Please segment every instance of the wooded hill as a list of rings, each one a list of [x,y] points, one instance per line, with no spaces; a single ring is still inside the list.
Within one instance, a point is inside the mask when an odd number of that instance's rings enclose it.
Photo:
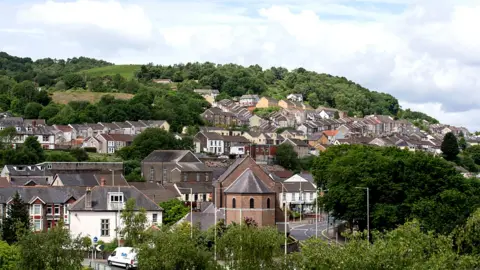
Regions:
[[[292,93],[302,94],[311,107],[324,106],[335,108],[360,116],[371,114],[382,114],[410,120],[425,120],[436,124],[437,120],[423,113],[402,109],[396,98],[389,94],[369,90],[345,78],[308,71],[303,68],[298,68],[290,71],[281,67],[275,67],[264,69],[258,65],[246,67],[234,64],[217,65],[211,62],[179,64],[166,66],[149,64],[141,66],[131,65],[118,66],[105,61],[83,57],[60,60],[48,58],[36,60],[17,57],[0,52],[0,109],[7,110],[23,116],[26,105],[30,102],[40,103],[43,107],[48,104],[47,100],[38,100],[30,98],[23,87],[32,88],[40,87],[51,91],[61,91],[69,89],[86,90],[93,92],[119,92],[135,94],[142,92],[161,91],[162,95],[154,94],[149,99],[166,102],[183,101],[171,96],[179,95],[171,92],[171,85],[154,84],[151,79],[170,79],[178,91],[189,97],[199,100],[191,90],[198,88],[209,88],[221,90],[218,99],[239,96],[245,94],[255,94],[281,99]],[[200,121],[189,116],[190,122],[183,124],[199,124]],[[85,119],[67,119],[74,122],[97,118],[89,116]],[[195,107],[204,107],[209,105],[203,104]],[[165,111],[160,115],[164,116],[169,113]],[[168,107],[177,108],[174,104]],[[54,123],[59,121],[49,121]]]

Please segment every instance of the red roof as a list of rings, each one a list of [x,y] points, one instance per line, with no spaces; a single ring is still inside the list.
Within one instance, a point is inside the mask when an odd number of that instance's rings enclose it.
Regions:
[[[327,130],[325,131],[322,132],[327,136],[330,137],[336,136],[338,134],[338,130]]]

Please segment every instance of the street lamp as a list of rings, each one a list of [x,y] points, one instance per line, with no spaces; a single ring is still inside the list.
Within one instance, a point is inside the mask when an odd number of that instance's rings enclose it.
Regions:
[[[285,215],[284,220],[284,226],[285,244],[284,242],[285,248],[284,246],[285,257],[287,254],[287,211],[286,206],[287,208],[286,195],[286,191],[287,191],[283,183],[281,183],[282,187],[282,196],[284,203],[284,211]],[[286,257],[285,258],[286,260]]]
[[[367,230],[368,236],[367,234],[367,238],[370,242],[370,230],[369,213],[369,188],[367,187],[354,187],[357,189],[365,189],[367,193]]]
[[[116,218],[117,230],[117,246],[120,246],[120,238],[118,236],[118,228],[120,224],[120,222],[119,220],[117,224],[117,219],[121,218],[120,217],[120,207],[118,207],[118,217]],[[114,169],[110,169],[108,170],[112,172],[112,187],[114,187],[114,175],[115,177],[114,173],[115,171]],[[118,185],[118,193],[120,193],[120,185]]]
[[[217,208],[218,210],[217,197],[218,197],[216,192],[217,188],[218,187],[214,187],[214,192],[215,200],[214,205],[215,203],[214,216],[215,220],[214,225],[214,235],[215,233],[214,242],[214,259],[216,262],[217,258],[217,249],[216,245],[217,233]],[[218,188],[219,190],[223,190],[225,188]]]
[[[191,209],[190,210],[190,231],[191,239],[193,239],[193,202],[192,200],[193,190],[192,188],[188,188],[176,187],[180,190],[182,189],[186,190],[190,190],[190,197],[189,195]]]

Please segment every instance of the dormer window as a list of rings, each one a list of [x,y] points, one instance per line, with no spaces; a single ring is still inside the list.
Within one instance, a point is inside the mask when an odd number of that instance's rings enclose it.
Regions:
[[[25,171],[25,167],[21,166],[17,166],[16,169],[19,171]]]
[[[30,127],[27,127],[27,131],[32,131],[32,127],[28,126]]]
[[[17,126],[16,129],[16,131],[21,131],[21,128]]]
[[[124,194],[121,192],[109,192],[108,195],[108,210],[119,210],[123,209],[124,203]]]

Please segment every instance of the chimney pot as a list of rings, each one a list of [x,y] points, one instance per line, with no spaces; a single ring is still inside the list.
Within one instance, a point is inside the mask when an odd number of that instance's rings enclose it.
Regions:
[[[106,185],[106,181],[105,178],[102,177],[101,180],[101,186],[105,186]]]
[[[92,210],[92,199],[91,188],[89,187],[86,188],[85,201],[85,210]]]

